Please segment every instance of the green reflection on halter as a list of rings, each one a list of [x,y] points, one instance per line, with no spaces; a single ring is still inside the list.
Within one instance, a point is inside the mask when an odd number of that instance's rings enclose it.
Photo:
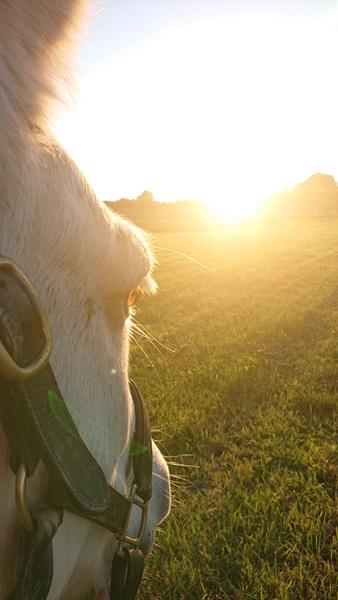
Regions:
[[[129,456],[134,456],[147,453],[148,451],[148,447],[140,443],[133,440],[130,442]]]
[[[65,431],[71,435],[75,437],[80,436],[73,421],[62,399],[52,390],[48,390],[48,403],[51,410],[58,421]]]

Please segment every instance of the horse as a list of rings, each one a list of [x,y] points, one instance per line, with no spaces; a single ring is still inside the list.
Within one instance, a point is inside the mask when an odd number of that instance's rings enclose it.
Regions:
[[[135,412],[128,379],[130,306],[139,294],[152,294],[157,290],[152,274],[154,260],[149,241],[142,231],[107,208],[98,199],[83,175],[51,133],[50,112],[68,77],[67,67],[71,48],[86,9],[86,1],[80,0],[0,0],[0,254],[15,262],[30,281],[50,324],[53,340],[50,364],[69,412],[81,437],[111,486],[124,496],[128,495],[132,478],[130,471],[130,449],[135,428]],[[96,523],[65,510],[63,520],[53,539],[53,577],[47,600],[80,600],[87,596],[109,598],[111,561],[118,544],[116,536]],[[10,450],[6,435],[0,420],[0,600],[9,598],[20,574],[20,563],[25,542],[15,503],[15,475],[10,465]],[[156,528],[170,511],[170,485],[168,467],[156,444],[152,442],[152,493],[142,542],[143,552],[148,553],[152,547]],[[41,461],[27,483],[28,504],[31,511],[44,504],[49,483],[48,469]],[[139,511],[133,506],[128,533],[135,536],[139,526]]]

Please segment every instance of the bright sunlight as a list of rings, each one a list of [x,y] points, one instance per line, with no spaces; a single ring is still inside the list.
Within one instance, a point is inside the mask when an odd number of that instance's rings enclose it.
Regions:
[[[84,72],[80,80],[78,104],[75,113],[59,119],[55,130],[59,138],[84,171],[101,199],[133,198],[146,189],[150,189],[158,201],[171,201],[186,199],[203,201],[214,214],[226,221],[235,221],[254,213],[267,196],[318,171],[338,174],[336,146],[338,135],[336,108],[338,104],[338,82],[336,72],[338,38],[336,13],[328,13],[325,19],[293,19],[256,16],[201,21],[174,27],[134,48],[112,54],[90,71]]]

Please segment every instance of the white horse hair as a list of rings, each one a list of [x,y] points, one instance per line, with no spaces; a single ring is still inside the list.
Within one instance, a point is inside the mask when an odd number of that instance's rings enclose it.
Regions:
[[[53,334],[52,368],[68,407],[82,436],[112,485],[126,495],[130,482],[126,475],[129,446],[133,431],[133,405],[128,388],[128,336],[129,322],[125,307],[128,294],[136,287],[150,294],[156,287],[151,277],[153,258],[146,238],[138,229],[109,211],[98,201],[81,173],[51,135],[48,128],[50,104],[57,97],[66,73],[64,66],[69,59],[69,48],[86,5],[83,0],[0,0],[0,253],[14,260],[29,277],[48,316]],[[79,600],[89,593],[108,595],[111,562],[116,544],[109,531],[67,512],[54,540],[54,577],[48,600]],[[0,426],[0,600],[5,600],[14,586],[23,543],[23,533],[17,517],[14,498],[14,476],[9,466],[7,441]],[[154,444],[153,491],[146,534],[147,544],[151,546],[156,526],[168,514],[170,501],[168,468],[163,458]],[[48,475],[41,464],[28,483],[32,506],[42,504]],[[131,529],[137,528],[139,516],[136,510]]]

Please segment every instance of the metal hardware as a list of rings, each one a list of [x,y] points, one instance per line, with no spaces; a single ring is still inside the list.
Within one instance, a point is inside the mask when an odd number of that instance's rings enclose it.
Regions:
[[[31,531],[34,527],[34,523],[32,518],[28,507],[27,498],[26,481],[28,476],[27,472],[27,468],[25,464],[21,463],[16,473],[15,492],[16,503],[18,514],[19,519],[21,524],[26,531]]]
[[[37,296],[34,289],[27,278],[19,268],[10,260],[4,257],[0,257],[0,270],[5,270],[13,274],[14,276],[22,286],[27,294],[32,306],[39,318],[41,327],[45,342],[40,352],[28,365],[21,367],[14,361],[3,344],[0,339],[0,375],[9,381],[18,382],[23,381],[34,376],[45,367],[48,362],[51,353],[52,345],[52,339],[50,327],[47,319],[40,307],[38,301]]]
[[[125,557],[124,548],[124,544],[129,544],[135,548],[137,548],[140,546],[145,530],[147,518],[148,502],[141,500],[136,498],[137,492],[137,484],[134,483],[131,488],[129,495],[127,499],[130,504],[123,532],[121,534],[117,534],[116,537],[119,542],[117,550],[117,554],[121,557]],[[133,505],[134,505],[141,509],[141,521],[138,530],[137,536],[135,537],[128,536],[127,533],[131,515]]]

